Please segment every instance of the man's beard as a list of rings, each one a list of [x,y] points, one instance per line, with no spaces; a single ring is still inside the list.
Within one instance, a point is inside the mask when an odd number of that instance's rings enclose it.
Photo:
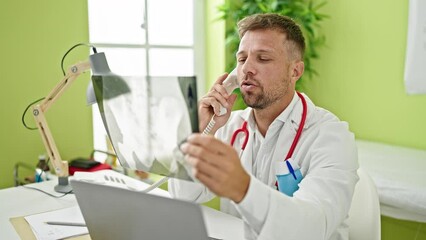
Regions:
[[[265,93],[264,90],[263,86],[262,86],[258,84],[258,88],[259,87],[261,91],[259,94],[249,93],[245,93],[241,92],[244,103],[248,106],[254,109],[264,109],[270,106],[276,102],[282,100],[285,95],[287,95],[289,88],[290,83],[288,80],[284,79],[283,81],[283,85],[280,85],[279,88],[276,88],[272,91]]]

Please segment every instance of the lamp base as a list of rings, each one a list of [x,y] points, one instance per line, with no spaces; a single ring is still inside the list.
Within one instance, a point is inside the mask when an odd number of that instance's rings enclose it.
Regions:
[[[63,193],[71,193],[72,191],[72,187],[69,183],[68,179],[68,175],[67,177],[58,177],[58,185],[55,186],[54,189],[56,192]]]

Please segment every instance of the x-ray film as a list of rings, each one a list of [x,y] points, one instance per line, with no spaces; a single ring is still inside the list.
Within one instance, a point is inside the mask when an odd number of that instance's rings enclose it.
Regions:
[[[191,180],[189,166],[185,163],[183,155],[178,146],[193,132],[198,132],[198,123],[196,81],[195,77],[151,77],[119,76],[112,74],[92,75],[92,80],[98,105],[105,128],[120,162],[123,167],[140,170],[180,179]]]

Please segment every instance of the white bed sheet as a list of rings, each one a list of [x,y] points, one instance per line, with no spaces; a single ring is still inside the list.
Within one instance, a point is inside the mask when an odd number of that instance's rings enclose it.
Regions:
[[[359,160],[360,166],[366,170],[372,178],[376,185],[379,195],[382,215],[400,219],[422,222],[426,222],[426,151],[366,141],[361,140],[357,140]]]

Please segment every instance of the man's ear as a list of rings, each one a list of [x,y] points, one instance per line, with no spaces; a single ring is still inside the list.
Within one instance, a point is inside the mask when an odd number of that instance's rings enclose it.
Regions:
[[[303,74],[304,72],[304,62],[299,60],[292,62],[291,70],[291,74],[292,82],[296,83],[297,79],[298,81]]]

